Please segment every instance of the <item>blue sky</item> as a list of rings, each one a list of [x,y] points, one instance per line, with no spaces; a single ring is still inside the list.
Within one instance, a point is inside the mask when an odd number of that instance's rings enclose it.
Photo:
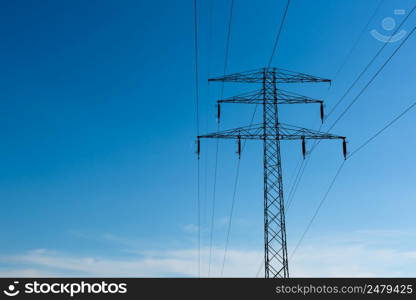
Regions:
[[[0,30],[1,98],[0,197],[2,204],[0,215],[0,276],[106,276],[195,276],[197,255],[196,162],[194,142],[196,131],[192,1],[10,1],[1,3]],[[414,233],[416,201],[414,187],[415,112],[411,112],[348,161],[300,249],[291,262],[290,268],[297,276],[413,275],[416,258]],[[380,1],[297,1],[292,1],[273,65],[332,79]],[[414,80],[416,73],[414,57],[415,37],[411,37],[363,95],[332,131],[348,137],[350,150],[354,149],[415,101]],[[263,238],[261,142],[249,142],[243,154],[225,276],[255,276],[262,257]],[[284,1],[266,0],[259,1],[235,0],[227,71],[236,72],[262,67],[267,64],[284,7]],[[200,99],[201,132],[216,130],[214,102],[220,95],[221,84],[207,84],[207,77],[223,74],[229,1],[199,1]],[[341,143],[328,141],[321,144],[314,153],[287,216],[289,252],[296,244],[342,160]],[[410,10],[413,4],[410,0],[394,1],[386,0],[333,85],[289,85],[285,89],[319,98],[327,94],[326,109],[331,108],[383,44],[370,35],[372,28],[389,35],[380,24],[385,17],[392,17],[399,23],[405,16],[394,16],[394,9]],[[223,253],[237,162],[234,141],[221,141],[219,147],[214,239],[213,275],[218,276]],[[206,275],[213,183],[215,141],[203,140],[201,153],[202,271]],[[308,127],[319,125],[319,107],[302,105],[281,108],[282,122]],[[221,129],[249,124],[253,106],[223,105]],[[296,166],[301,158],[300,143],[288,142],[282,147],[286,194]],[[391,43],[326,124],[331,124],[399,43]],[[225,84],[224,95],[229,96],[253,89],[257,86]],[[415,26],[416,17],[412,15],[402,29],[408,31]],[[346,262],[334,268],[335,261],[341,258]]]

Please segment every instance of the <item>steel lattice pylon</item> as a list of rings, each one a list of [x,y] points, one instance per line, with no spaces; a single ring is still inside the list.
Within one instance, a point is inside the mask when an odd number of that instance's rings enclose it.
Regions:
[[[263,93],[264,99],[272,99],[275,101],[263,101],[263,130],[264,140],[263,144],[264,176],[264,229],[265,259],[265,277],[289,277],[286,236],[283,190],[280,145],[280,133],[278,115],[277,93],[276,80],[276,72],[274,70],[270,72],[264,72],[263,87]],[[268,139],[269,136],[278,137],[273,139]]]
[[[330,80],[309,75],[275,68],[264,68],[257,70],[233,74],[208,80],[211,81],[257,83],[262,85],[260,90],[226,99],[218,100],[218,118],[220,113],[220,103],[236,103],[261,104],[263,108],[263,123],[213,133],[199,136],[197,142],[199,155],[201,138],[222,138],[238,140],[238,153],[241,151],[241,139],[252,139],[263,140],[264,184],[264,220],[265,278],[285,277],[289,277],[288,257],[287,250],[285,216],[285,205],[284,201],[280,145],[280,140],[301,140],[303,153],[306,154],[305,139],[343,139],[344,158],[346,154],[346,146],[345,137],[285,124],[279,123],[279,104],[319,103],[321,107],[321,116],[323,120],[323,108],[322,101],[277,89],[278,83],[330,82]]]

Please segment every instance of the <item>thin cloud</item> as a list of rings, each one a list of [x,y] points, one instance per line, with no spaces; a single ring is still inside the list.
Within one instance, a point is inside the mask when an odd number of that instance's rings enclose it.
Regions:
[[[290,261],[290,274],[294,277],[403,277],[414,276],[414,267],[416,263],[416,251],[412,249],[399,248],[397,241],[409,237],[406,233],[388,230],[384,231],[356,231],[346,236],[328,237],[306,241]],[[112,277],[196,277],[197,273],[198,250],[193,247],[184,249],[151,251],[141,250],[131,251],[128,257],[117,258],[90,256],[80,256],[43,249],[34,250],[16,255],[0,257],[0,263],[7,264],[8,268],[0,268],[0,277],[45,277],[49,276]],[[227,254],[227,259],[224,272],[224,277],[255,277],[262,263],[263,250],[246,250],[230,248]],[[215,247],[212,252],[211,276],[219,276],[223,257],[224,249]],[[201,277],[206,275],[208,268],[209,248],[204,246],[201,250]],[[383,237],[395,238],[394,248],[386,246],[390,243],[378,243]],[[292,249],[288,249],[290,254]]]

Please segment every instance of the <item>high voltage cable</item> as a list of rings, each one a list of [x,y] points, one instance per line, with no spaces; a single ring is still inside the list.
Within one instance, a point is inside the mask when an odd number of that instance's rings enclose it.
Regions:
[[[225,247],[221,271],[221,276],[223,275],[228,248],[231,229],[233,213],[235,204],[236,197],[236,193],[238,182],[240,169],[240,165],[241,159],[239,159],[237,165],[236,175],[235,178],[233,190],[232,203],[231,205],[230,216],[227,230]],[[251,124],[253,123],[255,114],[256,113],[257,105],[256,108],[252,116],[250,125]],[[246,146],[246,144],[247,140],[244,140],[241,152],[243,152]]]
[[[360,74],[350,87],[346,92],[336,104],[330,112],[327,117],[332,114],[335,109],[351,90],[362,76],[367,70],[386,46],[387,42],[377,53],[366,67]],[[376,75],[372,79],[372,81],[390,60],[402,45],[403,45],[405,41],[403,41],[393,54],[389,58],[378,71]],[[401,23],[394,33],[398,31],[413,12],[416,8],[416,6],[414,6],[411,11]],[[301,173],[302,164],[299,169],[298,173],[301,172],[299,180],[294,182],[293,184],[297,183],[293,194],[296,192],[298,184],[300,179],[303,175],[305,168],[305,166]],[[381,1],[373,14],[370,19],[365,28],[369,26],[368,25],[375,16],[383,1]],[[310,155],[318,145],[320,141],[315,142],[310,152]],[[360,93],[354,100],[354,102],[360,97],[362,93]],[[311,156],[309,155],[307,158],[306,166],[309,161]],[[352,104],[343,112],[343,116],[348,109],[352,106]],[[411,33],[407,36],[406,41],[410,35],[414,32],[415,28],[414,28]],[[370,83],[361,91],[363,92],[371,83]],[[327,131],[329,131],[335,125],[333,124]],[[337,72],[338,73],[343,68],[339,68]],[[337,119],[337,123],[338,121],[342,116]],[[356,48],[354,45],[352,49]],[[329,93],[329,89],[328,91],[327,95]],[[291,189],[292,191],[293,185]]]
[[[409,13],[402,21],[391,36],[390,37],[387,42],[385,42],[383,46],[380,48],[376,54],[358,76],[344,94],[337,102],[333,107],[327,116],[327,119],[333,113],[338,106],[345,98],[365,73],[388,44],[392,37],[400,30],[403,25],[414,11],[416,8],[416,4]],[[406,41],[409,35],[408,35],[406,39],[405,39]]]
[[[195,57],[194,55],[195,61],[195,81],[196,101],[196,121],[197,133],[199,136],[199,82],[198,53],[198,26],[197,21],[198,23],[197,16],[197,0],[194,0],[194,45]]]
[[[292,203],[298,186],[303,175],[305,169],[308,163],[308,160],[302,159],[302,162],[299,169],[294,182],[292,184],[289,194],[285,211],[286,212],[288,211]]]
[[[260,264],[255,277],[257,278],[257,276],[258,278],[263,268],[264,260],[263,258]]]
[[[293,183],[298,179],[295,177],[297,176],[297,172],[298,168],[300,168],[302,164],[303,161],[304,163],[304,159],[302,159],[298,161],[298,163],[293,170],[293,172],[291,172],[292,175],[289,180],[287,185],[289,186],[293,186]],[[295,175],[296,173],[296,176]]]
[[[344,110],[341,114],[336,120],[325,132],[329,132],[339,121],[351,107],[359,98],[362,94],[374,80],[398,51],[414,32],[416,30],[416,26],[412,30],[395,50],[390,56],[377,71],[370,80],[361,90],[359,93],[353,100]],[[362,76],[368,69],[384,48],[388,42],[386,42],[384,46],[379,50],[370,62],[364,69],[342,97],[340,99],[328,115],[327,117],[332,113],[337,106],[345,97],[352,89],[358,81]],[[399,29],[413,12],[416,8],[415,5],[408,15],[402,22],[398,28]],[[314,150],[320,143],[320,141],[315,141],[310,151],[310,155]],[[303,169],[300,179],[302,178],[304,171]],[[310,160],[310,156],[306,159]],[[296,188],[295,191],[296,193]]]
[[[297,250],[304,238],[309,229],[317,215],[319,211],[326,199],[335,182],[341,171],[345,163],[345,160],[344,160],[338,169],[327,190],[324,196],[320,202],[314,214],[308,224],[299,241],[293,251],[290,258],[292,259],[293,256]]]
[[[371,79],[350,104],[341,114],[337,119],[331,126],[327,131],[327,132],[331,130],[336,124],[345,114],[358,99],[373,81],[392,58],[407,40],[413,33],[416,28],[416,26],[407,36],[402,42],[399,46],[385,62],[374,75]],[[370,62],[364,69],[350,87],[346,92],[336,104],[330,112],[327,117],[332,113],[339,104],[351,90],[359,80],[372,64],[386,46],[387,44],[386,42],[376,54]],[[416,6],[414,6],[410,13],[409,13],[396,30],[395,33],[399,30],[416,8]],[[332,187],[333,183],[344,165],[342,164],[328,190],[328,194]],[[311,153],[316,147],[320,141],[314,142],[314,144],[310,152]],[[302,177],[304,172],[305,168],[303,168],[300,178]],[[310,159],[309,155],[307,163]],[[323,200],[325,202],[326,195]],[[295,252],[298,246],[297,245],[294,252]],[[292,198],[291,200],[289,203],[292,203]],[[296,183],[298,184],[301,179]],[[295,191],[295,193],[297,189],[297,185]]]
[[[360,33],[352,46],[348,52],[348,53],[344,60],[338,69],[335,73],[334,78],[332,81],[336,80],[348,61],[351,57],[354,52],[355,48],[357,48],[358,44],[362,38],[368,27],[371,23],[377,14],[385,0],[380,0],[377,6],[374,11],[371,15],[366,24],[362,29]],[[291,204],[296,193],[297,189],[305,171],[307,165],[308,165],[310,159],[310,155],[306,160],[305,166],[303,167],[303,164],[300,166],[296,176],[297,179],[300,173],[299,181],[296,179],[291,185],[288,201],[288,204],[286,208],[286,212],[288,210]],[[327,99],[330,92],[333,86],[332,83],[328,88],[325,94],[324,99],[325,100]],[[319,127],[318,131],[320,131],[322,127],[322,123]],[[314,145],[317,143],[314,141]],[[301,170],[302,166],[304,170]],[[303,161],[305,159],[300,159]]]
[[[213,1],[209,1],[209,24],[208,47],[208,61],[207,74],[207,78],[210,78],[211,70],[212,53],[212,49],[213,28],[212,30],[213,24]],[[205,163],[204,192],[204,206],[203,210],[205,214],[204,213],[204,218],[205,222],[209,223],[207,216],[208,193],[208,162],[209,154],[206,155]],[[209,110],[209,106],[207,110],[208,114],[206,121],[205,131],[208,131],[209,125],[209,114],[210,108]],[[210,95],[210,87],[208,83],[207,88],[207,103],[209,103]]]
[[[233,216],[234,208],[235,204],[236,196],[237,185],[239,177],[240,165],[241,160],[239,159],[237,163],[237,167],[235,180],[234,185],[233,194],[229,220],[228,225],[226,237],[226,241],[224,253],[221,270],[221,278],[223,275],[226,258],[229,242],[231,227]]]
[[[385,0],[380,0],[379,3],[365,25],[362,29],[360,33],[350,49],[347,55],[335,73],[333,77],[332,81],[335,82],[339,75],[346,65],[346,64],[350,59],[356,48],[364,35],[367,31],[369,26],[372,22]],[[324,99],[325,101],[327,99],[329,94],[332,89],[333,85],[331,84],[327,90],[325,94]],[[330,115],[328,114],[329,115],[325,117],[327,118]],[[321,129],[322,125],[322,123],[320,127]]]
[[[214,179],[213,188],[213,198],[211,212],[211,216],[210,237],[210,245],[209,256],[208,273],[208,277],[210,276],[211,266],[212,253],[213,233],[214,226],[215,212],[216,192],[217,174],[218,164],[219,140],[216,140],[215,160],[214,167]],[[218,130],[219,129],[219,125],[217,125]]]
[[[194,39],[195,61],[195,81],[196,103],[196,124],[197,136],[199,136],[199,85],[198,52],[198,35],[197,4],[197,0],[194,0]],[[198,156],[197,169],[197,207],[198,213],[197,211],[198,234],[198,277],[200,277],[200,273],[201,257],[200,253],[201,251],[201,231],[200,227],[201,223],[200,221],[201,217],[200,206],[200,164]]]
[[[370,80],[353,100],[344,110],[335,121],[328,130],[328,131],[332,129],[359,98],[362,94],[374,80],[398,51],[416,30],[416,25],[401,43],[390,56],[377,71]]]
[[[270,67],[271,64],[276,52],[278,48],[280,37],[282,30],[284,26],[288,10],[291,0],[288,0],[286,5],[284,13],[276,36],[275,42],[273,46],[273,50],[270,58],[269,59],[268,67]],[[253,124],[255,116],[257,112],[258,105],[256,102],[255,106],[251,119],[250,126]]]
[[[414,107],[416,106],[416,102],[415,102],[411,105],[395,118],[391,121],[385,126],[368,139],[353,151],[349,154],[347,158],[349,158],[351,157],[359,151],[366,146],[379,135],[384,131],[391,126],[408,112]]]
[[[240,169],[240,165],[241,159],[239,159],[237,165],[236,175],[235,178],[233,190],[232,203],[230,212],[230,216],[227,230],[226,239],[225,250],[224,252],[222,265],[221,272],[221,277],[223,274],[228,248],[232,222],[233,213],[235,204],[236,197],[236,193],[238,182]],[[253,123],[257,108],[257,105],[252,116],[250,124],[252,124]],[[247,140],[244,140],[243,143],[241,152],[243,152],[246,146],[246,144]]]
[[[377,71],[372,77],[368,83],[363,87],[359,93],[353,100],[346,108],[336,120],[329,128],[327,132],[331,130],[339,121],[351,107],[358,99],[384,68],[387,64],[404,44],[416,30],[416,25],[412,30],[395,50]],[[343,166],[344,162],[338,170],[326,193],[324,197],[321,201],[318,207],[316,212],[312,218],[305,231],[301,238],[301,240],[295,248],[292,254],[296,251],[313,221],[322,204],[325,200]],[[383,131],[386,129],[412,108],[416,104],[414,104],[410,107],[399,116],[388,124],[386,127],[381,130],[373,137],[360,147],[352,153],[349,157],[354,154],[359,150],[366,145]],[[315,149],[319,142],[317,142],[311,150],[311,153]],[[416,7],[416,5],[412,10],[412,13]]]
[[[395,50],[377,71],[370,80],[361,90],[359,93],[340,115],[327,131],[330,131],[339,121],[351,107],[374,80],[387,64],[404,44],[416,30],[416,25],[412,30]],[[327,196],[344,165],[345,160],[341,165],[337,172],[328,189],[324,197],[321,201],[316,211],[308,225],[300,240],[292,253],[291,257],[296,251],[310,227],[318,212],[323,203],[326,199]],[[356,150],[348,157],[350,157],[365,146],[375,138],[382,132],[389,127],[395,122],[412,108],[416,105],[416,103],[414,103],[400,115],[391,121],[389,124],[379,131]],[[416,7],[416,5],[409,14],[409,15],[413,12]],[[320,143],[318,142],[315,147]],[[310,150],[313,151],[314,147]]]
[[[230,231],[231,229],[232,219],[235,201],[236,193],[238,182],[240,167],[240,159],[238,162],[236,175],[234,183],[233,192],[232,204],[230,214],[230,219],[228,224],[226,240],[225,248],[221,272],[221,276],[222,276],[225,264],[228,248]],[[289,6],[291,0],[288,0],[285,9],[282,20],[279,27],[273,48],[272,54],[269,60],[268,66],[269,68],[271,64],[279,43],[280,37]],[[257,112],[258,104],[256,104],[250,122],[250,126],[253,124],[256,113]],[[246,145],[247,140],[244,140],[242,150],[243,151]],[[222,86],[224,86],[224,82],[223,84]],[[225,76],[225,71],[224,74]],[[217,142],[218,144],[218,139]]]
[[[377,14],[385,0],[380,0],[377,6],[374,11],[371,15],[366,24],[362,29],[360,33],[352,46],[349,51],[347,55],[342,63],[335,73],[332,81],[336,81],[336,80],[341,72],[342,71],[354,52],[363,36],[367,31],[368,26],[369,26]],[[311,156],[308,157],[302,171],[301,169],[303,165],[300,166],[296,176],[299,180],[292,182],[288,199],[288,203],[286,209],[287,212],[291,204],[295,195],[306,168],[309,162]],[[332,89],[333,85],[331,84],[328,88],[326,92],[324,97],[324,101],[327,99],[329,94]],[[320,131],[322,127],[322,122],[319,127],[318,131]],[[317,141],[314,141],[314,147]],[[302,161],[305,162],[305,160],[301,158]],[[326,118],[330,115],[328,114]]]
[[[385,0],[380,0],[377,6],[372,14],[366,24],[362,29],[356,40],[353,45],[350,49],[347,55],[338,69],[335,74],[334,77],[333,81],[335,81],[335,80],[343,69],[362,38],[367,31],[368,27],[372,22]]]
[[[208,278],[210,275],[211,268],[212,252],[213,234],[215,214],[216,189],[217,174],[218,162],[218,155],[219,139],[216,142],[215,164],[214,175],[214,188],[213,192],[212,213],[211,219],[210,238],[210,248],[209,255],[208,274]],[[231,0],[230,7],[230,12],[227,29],[227,34],[225,54],[223,73],[225,75],[228,65],[229,47],[231,35],[231,28],[233,12],[234,4],[234,0]],[[224,82],[221,87],[221,91],[220,98],[221,100],[223,98],[224,86]],[[217,130],[219,132],[219,121],[218,119]]]
[[[345,159],[338,169],[327,190],[324,196],[321,200],[314,214],[308,224],[299,241],[291,254],[291,258],[293,257],[306,235],[310,228],[317,215],[323,204],[327,198],[329,193],[333,187],[335,182],[339,175],[346,161]],[[346,157],[349,158],[361,150],[372,141],[401,118],[407,113],[414,107],[416,106],[416,102],[408,107],[401,113],[393,119],[358,147],[351,154]]]
[[[269,60],[268,66],[269,68],[273,60],[280,38],[281,33],[282,31],[283,25],[285,21],[287,13],[291,0],[287,0],[287,1],[283,16],[279,27],[275,41],[272,52],[272,54]]]
[[[229,53],[229,49],[231,34],[231,27],[233,14],[234,0],[231,0],[230,7],[230,14],[228,23],[226,45],[225,56],[223,72],[224,76],[226,74],[228,63]],[[221,89],[221,99],[222,99],[224,88],[224,84],[223,82]]]

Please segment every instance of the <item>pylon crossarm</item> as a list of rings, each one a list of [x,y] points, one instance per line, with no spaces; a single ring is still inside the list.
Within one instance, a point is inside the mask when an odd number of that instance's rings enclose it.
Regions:
[[[263,98],[263,94],[262,90],[254,90],[256,91],[252,91],[244,93],[231,97],[223,99],[218,100],[217,103],[244,103],[248,104],[263,103],[260,101],[264,101]]]
[[[264,99],[264,95],[262,90],[256,90],[250,92],[224,99],[218,100],[217,103],[230,103],[253,104],[263,104],[265,101],[269,103],[274,103],[275,99],[272,97]],[[323,103],[323,100],[314,99],[301,95],[291,92],[279,89],[277,95],[277,104],[295,104],[316,103]]]
[[[261,139],[262,134],[263,130],[263,125],[259,124],[256,124],[256,125],[241,127],[223,131],[211,133],[204,135],[198,136],[198,139],[205,138],[212,138],[233,139],[252,139],[254,140]]]
[[[264,128],[263,124],[256,124],[256,125],[241,127],[223,131],[211,133],[209,134],[198,136],[198,139],[205,138],[239,139],[264,140],[292,140],[315,139],[345,139],[345,137],[331,134],[286,124],[279,124],[279,135],[273,134],[274,131],[264,136]]]
[[[310,129],[300,127],[286,124],[280,124],[279,128],[280,134],[280,139],[285,140],[291,140],[314,139],[340,139],[344,140],[345,138],[346,137],[332,134],[326,132],[322,132]]]
[[[256,83],[263,83],[265,77],[271,77],[267,74],[274,74],[276,79],[276,83],[297,83],[316,82],[314,83],[323,82],[331,82],[331,80],[303,73],[291,71],[279,68],[263,68],[250,71],[231,74],[219,77],[209,79],[209,81],[233,82]]]

